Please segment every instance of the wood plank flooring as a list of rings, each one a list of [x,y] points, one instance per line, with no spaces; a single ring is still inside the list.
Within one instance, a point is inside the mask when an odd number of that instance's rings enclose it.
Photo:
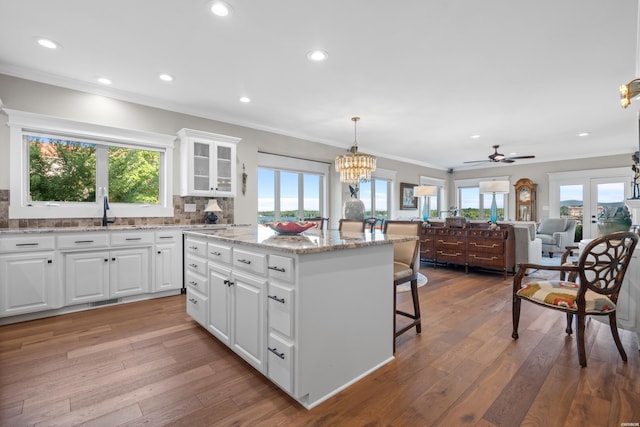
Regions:
[[[428,285],[419,289],[423,318],[423,333],[417,336],[412,330],[397,339],[397,359],[308,412],[230,351],[186,315],[184,295],[87,311],[0,327],[0,426],[226,426],[230,425],[287,426],[611,426],[640,422],[640,361],[635,334],[621,330],[621,337],[629,357],[628,364],[621,361],[607,325],[590,320],[586,330],[587,368],[580,368],[574,338],[565,335],[565,315],[523,302],[519,341],[511,340],[511,276],[506,280],[499,274],[473,271],[468,274],[457,268],[439,268],[423,265],[422,271],[429,279]],[[409,307],[409,292],[398,295],[399,307]]]

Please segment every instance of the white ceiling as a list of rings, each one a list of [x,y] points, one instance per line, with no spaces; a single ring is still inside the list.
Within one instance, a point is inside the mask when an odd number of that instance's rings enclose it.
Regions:
[[[619,105],[618,86],[636,77],[638,2],[634,0],[406,0],[402,1],[360,0],[228,0],[234,11],[226,20],[210,14],[205,0],[112,0],[105,2],[82,0],[0,0],[0,73],[82,90],[348,148],[353,142],[352,116],[359,115],[358,138],[359,151],[445,169],[496,166],[488,163],[469,165],[462,162],[485,159],[499,143],[501,153],[537,156],[522,163],[617,154],[631,154],[638,149],[637,100],[625,111]],[[58,50],[46,50],[35,43],[36,36],[49,37],[62,45]],[[321,48],[330,54],[325,63],[310,63],[307,52]],[[161,71],[175,75],[175,82],[165,84],[156,77]],[[108,76],[114,83],[108,88],[95,82],[97,77]],[[250,96],[252,103],[239,103],[240,96]],[[576,136],[581,132],[591,132],[587,137]]]

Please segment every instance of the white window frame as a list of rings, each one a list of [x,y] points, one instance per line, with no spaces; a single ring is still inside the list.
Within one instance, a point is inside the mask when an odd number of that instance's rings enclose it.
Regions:
[[[170,217],[174,216],[173,201],[173,151],[176,137],[171,135],[118,128],[82,122],[4,108],[9,118],[7,123],[10,128],[10,194],[9,219],[102,218],[103,212],[103,193],[97,192],[95,202],[85,203],[34,203],[29,200],[29,150],[24,137],[25,133],[39,133],[56,135],[62,138],[89,140],[94,143],[103,142],[107,145],[120,145],[138,149],[151,149],[160,152],[160,202],[156,205],[121,203],[110,203],[109,217]]]
[[[456,205],[461,213],[460,198],[460,188],[479,187],[479,183],[482,181],[501,180],[505,180],[510,181],[510,177],[508,176],[500,176],[454,180],[454,184],[456,193]],[[488,218],[484,218],[484,209],[490,208],[492,199],[491,197],[486,197],[480,192],[479,211],[479,220],[485,220]],[[506,221],[509,217],[509,193],[502,195],[504,196],[503,203],[503,215],[504,219],[501,221]]]
[[[278,171],[283,171],[314,174],[322,176],[320,192],[319,196],[320,200],[319,207],[322,216],[328,216],[328,199],[327,194],[328,178],[330,170],[330,165],[326,163],[279,155],[258,152],[257,157],[257,164],[258,168],[271,169]],[[277,181],[274,196],[277,201],[280,197],[280,187]],[[303,189],[302,176],[299,176],[300,181],[298,188],[300,199]],[[279,210],[277,203],[275,207],[276,212]],[[278,175],[276,175],[276,180],[278,179]]]

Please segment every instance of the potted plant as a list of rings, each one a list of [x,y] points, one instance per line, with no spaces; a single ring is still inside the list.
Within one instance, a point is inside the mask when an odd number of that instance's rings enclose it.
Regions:
[[[597,225],[598,229],[598,235],[600,236],[612,233],[618,231],[627,231],[630,229],[632,222],[630,213],[626,205],[620,206],[605,206],[602,210],[598,217],[598,221]]]

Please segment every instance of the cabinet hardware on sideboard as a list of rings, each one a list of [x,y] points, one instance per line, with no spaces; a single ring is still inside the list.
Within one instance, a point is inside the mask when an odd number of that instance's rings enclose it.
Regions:
[[[247,264],[251,264],[251,261],[250,260],[242,259],[238,259],[237,261],[241,263]]]
[[[273,266],[269,266],[266,268],[280,272],[285,272],[285,268],[281,267]]]
[[[278,357],[283,360],[285,359],[285,354],[283,353],[279,353],[276,348],[267,347],[269,348],[267,349]]]
[[[276,301],[284,304],[285,303],[285,299],[283,298],[279,298],[275,295],[268,295],[268,299],[269,298]]]

